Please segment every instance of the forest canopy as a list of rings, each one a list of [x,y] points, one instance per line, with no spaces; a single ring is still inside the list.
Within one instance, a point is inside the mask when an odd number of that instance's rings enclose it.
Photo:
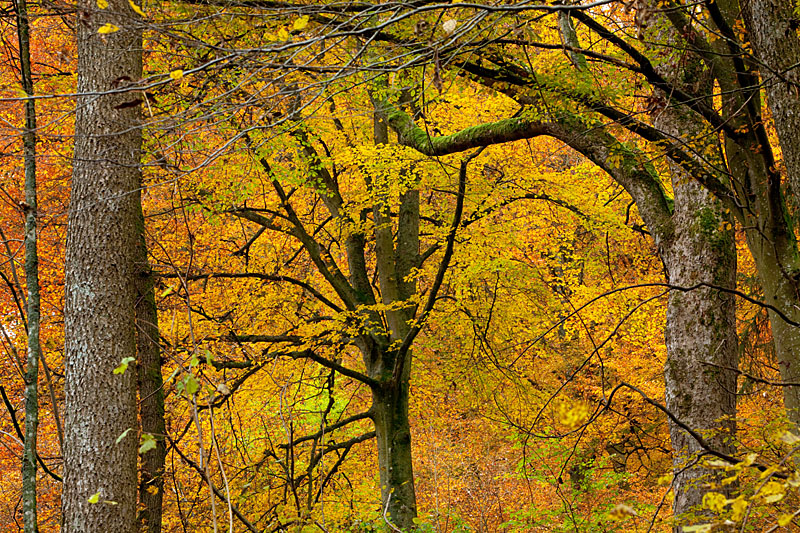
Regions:
[[[423,532],[800,531],[800,251],[797,244],[800,202],[800,4],[787,0],[649,0],[441,2],[214,0],[14,0],[1,9],[0,148],[0,398],[0,530],[86,532]]]

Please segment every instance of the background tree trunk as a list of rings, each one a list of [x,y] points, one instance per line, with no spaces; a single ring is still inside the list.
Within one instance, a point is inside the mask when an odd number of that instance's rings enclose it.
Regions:
[[[741,2],[741,11],[754,52],[761,64],[760,72],[766,91],[768,104],[774,120],[774,124],[782,149],[783,161],[788,173],[790,187],[794,195],[800,195],[800,138],[797,134],[800,129],[800,62],[800,38],[798,38],[798,18],[794,13],[796,3],[788,0],[747,0]]]
[[[24,531],[29,533],[38,531],[36,480],[37,436],[39,419],[38,396],[38,370],[40,354],[40,301],[37,235],[36,141],[36,111],[35,102],[32,98],[25,101],[25,126],[23,136],[23,142],[25,177],[25,274],[27,293],[27,365],[25,377],[25,434],[22,464]],[[19,41],[19,63],[23,89],[30,98],[34,95],[30,51],[30,27],[26,0],[16,0],[17,30]]]
[[[140,182],[141,128],[138,92],[123,89],[141,79],[142,40],[140,28],[135,27],[137,16],[125,0],[112,0],[106,9],[99,9],[94,1],[84,0],[78,4],[78,100],[73,173],[66,246],[65,317],[65,475],[63,493],[64,532],[134,532],[136,528],[136,470],[137,430],[135,374],[132,368],[118,375],[113,372],[124,359],[136,357],[134,316],[137,249],[139,245],[137,192]],[[97,29],[111,23],[120,30],[101,34]]]
[[[137,280],[136,318],[137,336],[137,361],[139,400],[139,413],[142,433],[153,435],[157,446],[141,455],[139,490],[140,509],[138,517],[141,532],[160,533],[162,524],[163,481],[164,465],[166,457],[163,380],[161,370],[161,354],[159,342],[160,337],[154,291],[154,280],[148,260],[144,229],[144,219],[141,209],[141,200],[138,201],[139,217],[137,226],[140,232],[137,260],[138,273]]]

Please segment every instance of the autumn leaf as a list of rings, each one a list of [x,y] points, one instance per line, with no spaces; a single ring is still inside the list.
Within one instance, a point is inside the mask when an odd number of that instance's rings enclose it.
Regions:
[[[110,23],[106,23],[98,29],[98,33],[103,34],[108,34],[113,33],[117,31],[119,31],[119,27],[115,25]]]
[[[732,520],[738,521],[742,519],[749,504],[749,503],[744,497],[740,496],[731,503],[732,515]]]
[[[292,29],[296,31],[300,31],[304,29],[308,26],[309,20],[309,16],[305,15],[294,21]]]
[[[638,513],[631,506],[624,504],[617,504],[608,515],[613,520],[619,521],[632,516],[638,516]]]
[[[682,530],[685,533],[711,533],[713,525],[711,524],[702,524],[700,525],[684,526]]]
[[[143,17],[145,17],[145,14],[143,10],[132,0],[128,0],[128,2],[132,10],[138,14]]]
[[[769,481],[762,489],[759,493],[764,499],[765,502],[770,503],[774,503],[784,498],[785,494],[785,488],[783,484],[776,481]]]

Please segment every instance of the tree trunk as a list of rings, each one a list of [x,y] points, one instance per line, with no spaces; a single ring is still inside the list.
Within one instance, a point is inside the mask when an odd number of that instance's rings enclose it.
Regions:
[[[761,63],[760,74],[766,89],[768,103],[780,144],[791,194],[795,203],[800,196],[800,138],[797,134],[800,129],[800,40],[797,33],[797,19],[792,2],[777,0],[750,0],[741,3],[743,18],[756,56]],[[781,310],[791,321],[800,322],[800,260],[793,229],[779,190],[771,203],[762,199],[753,221],[755,229],[748,232],[748,244],[757,266],[766,302]],[[784,382],[800,382],[800,329],[788,323],[775,312],[770,310],[769,315],[776,355]],[[782,387],[788,418],[800,426],[800,387]]]
[[[792,279],[781,265],[787,264],[786,256],[790,257],[796,253],[796,246],[792,246],[793,239],[787,243],[784,239],[771,238],[769,233],[750,231],[747,235],[748,245],[754,259],[764,293],[765,302],[780,310],[786,317],[795,322],[800,322],[800,298],[798,298],[796,281]],[[800,383],[800,328],[790,324],[776,312],[768,310],[774,346],[782,381]],[[800,427],[800,387],[785,385],[782,389],[787,417]]]
[[[136,311],[138,370],[139,410],[142,434],[153,435],[157,447],[144,453],[141,458],[139,489],[140,510],[138,516],[140,532],[159,533],[162,525],[163,477],[166,452],[165,437],[166,433],[163,382],[161,367],[160,337],[154,291],[154,279],[148,262],[144,228],[144,219],[141,212],[141,201],[139,201],[139,227],[140,233],[137,262],[138,269]]]
[[[65,289],[65,408],[64,484],[62,498],[65,533],[98,532],[133,533],[136,529],[136,498],[137,424],[135,376],[133,369],[120,373],[113,372],[123,361],[131,363],[136,354],[134,314],[137,249],[140,237],[137,231],[141,141],[139,95],[124,88],[141,80],[141,30],[135,26],[137,16],[125,0],[111,0],[107,9],[99,9],[94,1],[82,0],[78,6],[78,95],[72,188],[67,231]],[[108,23],[120,30],[98,34],[99,29]]]
[[[673,290],[669,296],[665,333],[667,353],[664,376],[666,406],[679,420],[700,433],[715,435],[707,440],[720,452],[731,454],[730,436],[735,433],[736,399],[736,372],[738,360],[735,314],[735,298],[731,294],[704,287],[685,292]],[[689,180],[680,181],[680,175],[675,181],[674,235],[662,246],[662,256],[670,284],[683,287],[706,283],[733,289],[736,283],[736,258],[732,230],[719,228],[727,222],[716,200],[696,182]],[[692,436],[676,424],[670,423],[670,435],[673,452],[674,473],[673,488],[675,496],[673,509],[678,521],[674,531],[682,531],[680,516],[701,507],[703,495],[708,491],[707,482],[718,480],[718,473],[696,464],[703,450]]]
[[[560,123],[526,126],[529,137],[546,134],[561,140],[605,170],[631,195],[655,241],[668,272],[669,282],[677,286],[686,287],[705,282],[728,288],[735,287],[736,264],[733,231],[720,226],[727,221],[719,203],[676,164],[673,169],[674,213],[670,213],[669,204],[654,167],[600,128],[590,128],[565,116]],[[668,408],[688,427],[699,431],[722,429],[724,435],[710,441],[722,451],[730,451],[724,437],[734,430],[736,370],[738,359],[734,314],[735,302],[730,294],[706,288],[684,293],[672,292],[668,308],[666,329],[668,360],[665,370]],[[671,437],[675,458],[675,515],[683,514],[701,502],[706,488],[693,486],[692,481],[705,476],[713,477],[714,471],[688,464],[700,449],[696,441],[677,426],[671,425]],[[433,138],[428,144],[432,151],[443,154],[463,150],[465,132],[458,132],[447,137]],[[415,139],[414,124],[397,110],[386,120],[407,139]],[[498,138],[491,133],[492,125],[484,125],[481,132],[472,127],[469,141],[475,145],[495,143]],[[680,117],[662,113],[662,120],[671,120],[675,137],[687,131],[679,126]]]
[[[413,470],[410,428],[408,416],[409,384],[406,379],[396,388],[392,387],[387,390],[373,391],[373,402],[372,409],[378,449],[379,470],[381,487],[382,513],[391,524],[405,532],[415,528],[414,520],[417,515]]]
[[[410,305],[397,307],[402,303],[408,304],[416,291],[417,285],[412,273],[419,263],[419,192],[412,189],[401,194],[396,237],[389,211],[389,200],[385,181],[394,177],[376,175],[369,178],[368,185],[374,189],[375,199],[372,210],[375,227],[375,253],[381,301],[391,308],[384,311],[389,345],[377,349],[379,357],[371,359],[368,367],[369,375],[382,383],[382,388],[374,388],[372,410],[377,442],[381,491],[382,513],[392,525],[404,531],[415,530],[414,520],[417,516],[409,416],[409,386],[411,370],[411,351],[402,356],[400,373],[394,377],[397,354],[394,346],[402,345],[410,330],[410,322],[414,317],[414,308]],[[375,145],[388,144],[388,126],[376,110],[373,120]]]
[[[787,0],[748,0],[740,2],[742,14],[755,55],[761,63],[760,71],[767,95],[767,101],[774,120],[774,125],[781,145],[784,163],[788,172],[789,184],[794,195],[800,195],[800,138],[797,134],[800,129],[800,62],[800,39],[797,32],[798,26],[798,17],[794,14],[795,2]]]
[[[25,434],[22,464],[24,532],[33,533],[38,532],[36,478],[37,434],[39,420],[38,397],[38,369],[40,354],[40,301],[37,238],[36,140],[36,116],[35,101],[31,97],[25,103],[25,127],[23,135],[25,178],[25,268],[27,295],[27,363],[25,378]],[[20,67],[23,89],[29,97],[34,95],[30,51],[30,28],[26,0],[17,0],[16,7]]]

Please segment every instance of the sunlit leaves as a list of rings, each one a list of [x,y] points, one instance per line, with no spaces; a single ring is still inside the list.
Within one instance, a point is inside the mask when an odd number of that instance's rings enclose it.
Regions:
[[[110,23],[107,23],[103,25],[96,31],[100,34],[108,34],[113,33],[119,31],[119,27],[115,25]]]
[[[561,403],[558,408],[558,422],[569,429],[575,429],[584,423],[587,419],[589,417],[590,411],[588,406],[583,404],[573,405],[571,406],[566,403]]]
[[[296,31],[300,31],[304,29],[308,26],[309,20],[309,15],[304,15],[295,20],[291,28]]]
[[[724,512],[723,511],[728,502],[728,499],[722,494],[715,492],[707,492],[703,497],[702,503],[704,507],[718,513]]]
[[[128,0],[129,5],[134,12],[143,17],[145,17],[146,16],[144,12],[134,1],[135,0]]]

